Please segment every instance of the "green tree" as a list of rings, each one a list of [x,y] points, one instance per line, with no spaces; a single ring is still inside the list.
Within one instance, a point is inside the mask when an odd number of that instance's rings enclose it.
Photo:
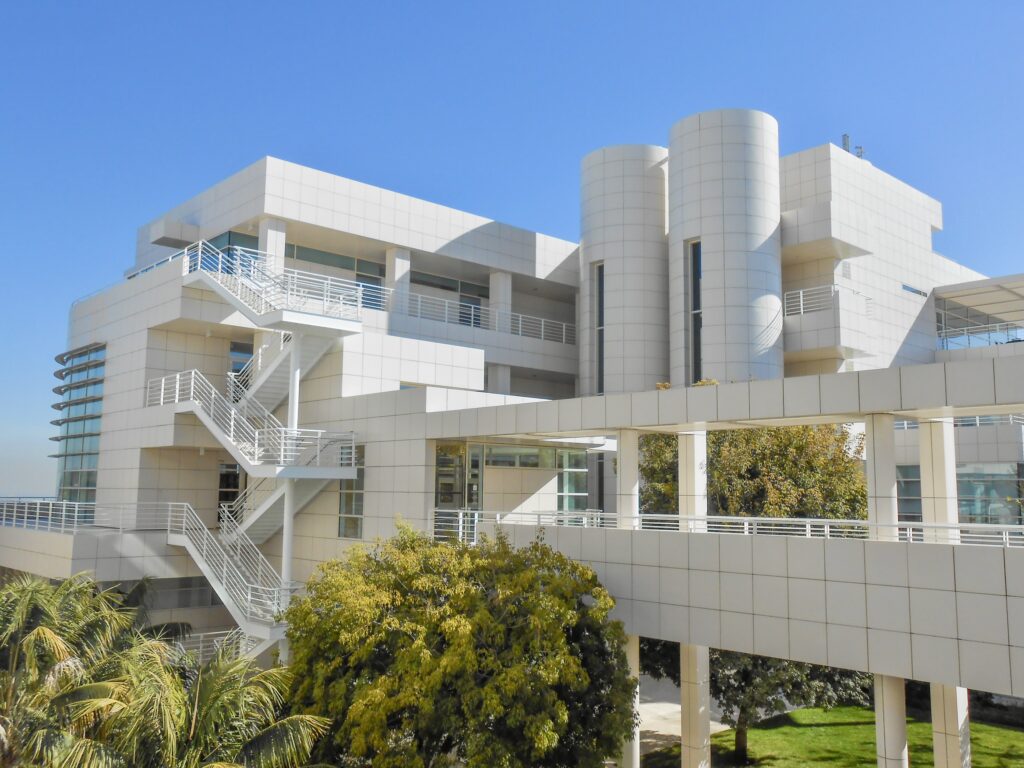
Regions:
[[[828,425],[708,432],[708,502],[710,514],[756,517],[792,517],[846,519],[865,519],[867,510],[866,484],[859,464],[860,442],[844,427]],[[747,736],[749,727],[789,706],[833,706],[839,703],[866,703],[870,676],[855,672],[733,652],[711,650],[711,693],[722,709],[722,720],[735,728],[735,751],[739,759],[747,761]],[[676,490],[678,480],[675,435],[646,435],[641,455],[642,488],[653,489],[641,499],[644,511],[677,511]],[[679,680],[678,644],[644,639],[641,648],[642,669],[649,675]]]
[[[516,550],[505,538],[485,539],[476,546],[436,543],[406,528],[394,538],[377,544],[372,550],[354,549],[345,560],[323,563],[307,586],[307,595],[293,603],[287,614],[296,684],[292,711],[326,713],[333,719],[333,738],[322,743],[318,758],[339,764],[394,768],[561,766],[600,766],[605,757],[617,753],[636,720],[631,701],[636,681],[629,677],[621,623],[608,619],[613,602],[590,569],[565,557],[540,542]]]
[[[18,578],[0,587],[0,766],[59,766],[63,768],[190,768],[201,765],[294,768],[304,763],[328,721],[307,717],[278,718],[291,682],[289,671],[281,668],[260,672],[251,660],[231,658],[226,652],[204,665],[162,640],[144,634],[136,626],[138,615],[132,595],[99,590],[93,580],[79,575],[56,585],[33,577]]]

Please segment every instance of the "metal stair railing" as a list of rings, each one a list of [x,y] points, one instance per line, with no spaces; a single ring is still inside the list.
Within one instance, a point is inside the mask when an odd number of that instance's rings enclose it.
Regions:
[[[258,315],[277,310],[288,310],[345,319],[358,319],[361,305],[359,284],[318,274],[287,270],[284,275],[275,275],[265,270],[266,253],[234,246],[221,250],[202,240],[185,248],[183,255],[183,273],[188,274],[200,271],[210,275]]]
[[[190,545],[194,556],[208,578],[218,580],[241,615],[250,620],[266,624],[276,624],[278,615],[287,602],[293,591],[292,587],[283,583],[272,568],[259,574],[261,581],[245,571],[232,551],[228,550],[208,528],[189,504],[172,505],[168,521],[168,533],[184,536]]]
[[[291,340],[291,334],[286,332],[275,332],[273,340],[263,344],[254,351],[253,355],[239,371],[227,373],[228,385],[227,395],[231,396],[240,391],[247,393],[256,379],[273,357],[283,352]]]
[[[259,506],[257,502],[259,496],[267,497],[278,489],[278,478],[265,477],[257,479],[249,484],[233,501],[220,504],[220,509],[222,524],[224,520],[229,518],[241,526],[248,519]]]
[[[264,407],[255,400],[245,398],[236,403],[220,393],[197,369],[150,380],[147,385],[146,405],[153,406],[185,402],[194,403],[217,427],[231,444],[237,448],[252,464],[279,466],[339,467],[355,465],[355,433],[347,432],[332,433],[324,430],[286,428]]]
[[[240,522],[228,517],[220,523],[220,539],[223,546],[234,558],[237,565],[250,579],[254,583],[262,585],[282,584],[280,577],[263,554],[240,526]]]
[[[174,642],[174,645],[181,654],[190,653],[201,663],[205,663],[211,659],[218,653],[224,650],[234,657],[246,655],[256,648],[259,642],[257,638],[250,637],[240,627],[229,630],[223,630],[198,633],[192,633]]]

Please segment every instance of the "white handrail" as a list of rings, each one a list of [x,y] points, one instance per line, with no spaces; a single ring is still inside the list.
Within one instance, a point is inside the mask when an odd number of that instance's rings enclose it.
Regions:
[[[146,405],[154,406],[191,401],[210,418],[231,443],[253,464],[280,466],[355,467],[355,438],[352,432],[331,433],[324,430],[286,428],[263,406],[252,398],[244,397],[235,402],[223,395],[196,369],[149,380],[147,386]]]
[[[250,478],[250,484],[233,501],[220,504],[220,511],[223,519],[229,518],[241,525],[257,508],[256,500],[257,496],[268,495],[276,490],[278,485],[278,478],[265,477],[263,478]]]
[[[82,529],[127,531],[150,530],[166,530],[168,505],[164,503],[145,503],[101,504],[64,501],[53,499],[11,498],[0,498],[0,526],[56,533],[74,533]]]
[[[242,656],[252,651],[258,644],[258,640],[249,636],[239,628],[228,630],[222,630],[199,633],[192,633],[178,640],[174,644],[181,653],[190,653],[201,663],[207,662],[223,649],[227,649],[234,656]]]
[[[674,532],[791,536],[815,538],[843,538],[1018,547],[1024,547],[1024,525],[999,525],[975,523],[941,524],[905,521],[889,524],[872,523],[865,520],[716,516],[682,517],[672,514],[644,514],[621,517],[612,512],[598,510],[519,512],[494,512],[460,509],[453,510],[435,509],[433,513],[433,536],[438,539],[455,539],[474,543],[482,524],[513,525],[528,525],[542,527],[591,527]]]
[[[266,586],[273,586],[280,583],[280,577],[263,554],[240,526],[240,522],[230,518],[221,520],[220,529],[220,540],[229,553],[233,555],[240,569],[245,572],[252,582],[258,584]]]
[[[184,536],[192,546],[194,557],[201,561],[208,579],[219,581],[244,618],[266,624],[277,624],[277,616],[286,605],[294,589],[292,585],[285,585],[275,573],[248,574],[229,550],[212,533],[189,504],[174,505],[170,511],[168,533]]]
[[[291,340],[291,334],[284,332],[274,332],[272,341],[263,344],[254,351],[253,355],[238,372],[228,372],[227,376],[228,384],[227,393],[231,398],[238,393],[246,393],[251,387],[256,378],[268,363],[271,355],[282,353],[287,347]]]
[[[981,325],[958,327],[946,327],[938,329],[937,334],[940,349],[949,350],[953,349],[976,348],[1009,343],[1024,343],[1024,323],[1018,322],[1003,322]]]

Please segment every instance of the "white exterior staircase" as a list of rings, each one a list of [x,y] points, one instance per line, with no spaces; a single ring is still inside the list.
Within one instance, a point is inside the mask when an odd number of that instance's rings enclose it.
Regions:
[[[252,484],[231,503],[221,504],[221,519],[231,519],[233,525],[243,532],[256,544],[263,544],[283,526],[285,484],[274,478],[261,478]],[[330,481],[322,479],[296,480],[295,514],[297,514],[317,496]],[[222,524],[222,536],[226,528]]]
[[[245,397],[235,401],[219,392],[200,371],[191,370],[150,380],[147,386],[147,406],[174,404],[184,406],[182,410],[192,411],[239,463],[250,476],[334,479],[350,479],[356,477],[354,433],[350,432],[331,432],[315,429],[288,429],[257,400]]]
[[[252,357],[238,373],[228,373],[227,393],[234,403],[247,398],[255,401],[268,411],[273,411],[285,401],[288,395],[291,357],[294,346],[291,335],[287,333],[275,333],[272,339],[255,349]],[[337,342],[335,337],[305,336],[299,347],[299,364],[304,375],[313,369],[320,360]]]
[[[186,284],[198,284],[216,293],[259,327],[281,330],[293,330],[337,336],[360,331],[361,287],[358,283],[317,274],[288,270],[279,275],[268,271],[266,254],[234,246],[221,250],[203,240],[189,246],[181,252],[183,274]]]

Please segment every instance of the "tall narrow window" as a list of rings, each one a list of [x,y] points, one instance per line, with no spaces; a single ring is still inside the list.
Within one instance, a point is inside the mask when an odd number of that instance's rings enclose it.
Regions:
[[[702,380],[702,356],[701,341],[702,319],[701,288],[702,269],[701,262],[701,244],[699,240],[690,245],[691,297],[691,341],[692,383],[696,383]]]
[[[363,530],[363,514],[365,463],[365,446],[357,445],[356,452],[357,478],[347,479],[340,480],[339,517],[339,537],[357,539],[362,538]]]
[[[604,394],[605,354],[604,348],[605,332],[605,308],[604,304],[605,284],[604,263],[596,265],[595,271],[596,293],[596,304],[595,308],[596,322],[596,338],[595,345],[596,367],[596,394]]]

